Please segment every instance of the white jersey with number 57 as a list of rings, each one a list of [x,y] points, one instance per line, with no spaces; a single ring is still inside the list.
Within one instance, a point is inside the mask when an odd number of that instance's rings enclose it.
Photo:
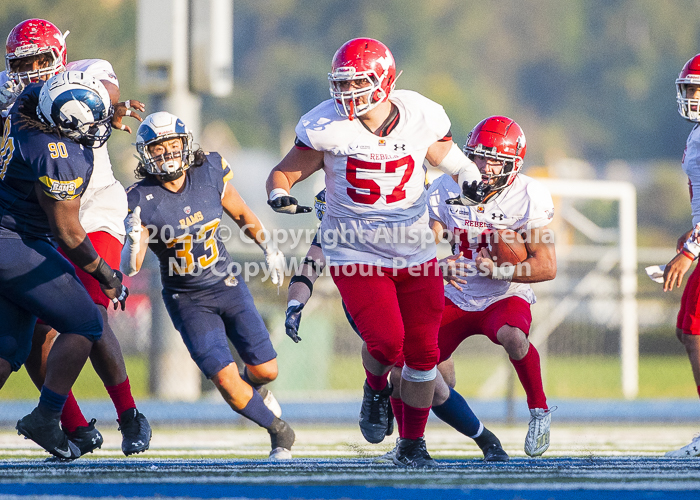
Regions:
[[[473,271],[466,278],[467,283],[461,285],[462,292],[450,285],[445,286],[445,295],[456,305],[466,311],[480,311],[497,301],[510,296],[518,296],[531,304],[535,303],[535,295],[528,284],[494,280],[477,274],[475,261],[480,250],[487,246],[485,231],[489,229],[511,229],[519,232],[547,225],[552,220],[554,213],[553,201],[550,194],[543,184],[521,173],[514,180],[499,196],[485,204],[473,206],[448,205],[444,202],[459,195],[459,186],[450,176],[444,175],[436,179],[431,185],[428,191],[428,206],[431,219],[441,222],[455,237],[454,255],[462,252],[463,256],[459,261]]]
[[[391,94],[390,101],[397,106],[399,114],[397,126],[385,137],[378,137],[363,126],[359,119],[351,120],[337,115],[332,99],[325,101],[302,117],[295,130],[298,139],[313,149],[324,152],[324,169],[326,176],[326,190],[327,214],[336,217],[352,217],[372,220],[395,221],[408,219],[425,212],[425,173],[423,162],[430,146],[447,135],[450,129],[450,122],[442,106],[415,92],[398,89]]]
[[[421,264],[435,257],[435,244],[431,241],[426,206],[424,161],[429,147],[447,136],[450,130],[450,122],[442,106],[415,92],[400,89],[392,93],[389,100],[398,108],[398,123],[386,136],[380,137],[366,129],[358,119],[352,120],[338,116],[332,100],[327,100],[302,117],[296,128],[297,138],[310,148],[324,153],[324,169],[326,177],[326,210],[321,228],[321,245],[328,263],[345,264],[368,264],[382,267],[403,268]]]

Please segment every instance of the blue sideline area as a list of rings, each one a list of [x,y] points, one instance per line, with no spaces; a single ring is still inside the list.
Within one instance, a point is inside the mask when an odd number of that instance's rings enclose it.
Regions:
[[[697,491],[658,490],[582,489],[563,490],[549,489],[522,490],[518,489],[475,489],[391,487],[368,487],[359,485],[325,486],[290,485],[278,486],[208,484],[184,485],[180,483],[162,484],[136,484],[126,483],[104,484],[64,484],[56,483],[42,484],[31,483],[19,485],[0,485],[0,491],[4,495],[30,496],[34,498],[47,499],[86,497],[90,498],[115,497],[115,491],[122,498],[215,498],[275,500],[324,499],[369,500],[424,500],[428,499],[471,500],[560,500],[660,500],[664,499],[683,500],[697,500]]]
[[[550,406],[557,406],[556,418],[558,422],[641,423],[658,422],[683,424],[700,422],[700,403],[697,399],[679,400],[656,400],[616,400],[549,400]],[[165,402],[153,400],[142,400],[137,402],[140,411],[147,415],[150,422],[155,425],[179,425],[183,424],[216,425],[233,423],[242,418],[222,402],[199,401],[195,402]],[[313,424],[355,424],[358,418],[360,403],[359,397],[356,401],[310,402],[291,402],[281,401],[286,421]],[[474,399],[468,403],[481,420],[492,423],[507,422],[508,404],[505,400],[483,401]],[[18,419],[30,412],[37,403],[38,400],[16,401],[0,401],[0,427],[14,427]],[[109,400],[79,402],[84,414],[100,421],[108,421],[114,419],[114,408]],[[524,401],[518,399],[511,407],[514,422],[527,422],[530,417]],[[430,420],[436,422],[436,418],[431,412]]]

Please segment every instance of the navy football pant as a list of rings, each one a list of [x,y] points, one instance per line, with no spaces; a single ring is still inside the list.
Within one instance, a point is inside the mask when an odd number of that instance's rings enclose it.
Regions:
[[[264,363],[276,358],[277,354],[273,347],[267,330],[261,317],[256,308],[251,294],[243,281],[237,278],[234,286],[227,286],[223,280],[207,289],[193,292],[175,292],[163,290],[163,296],[166,307],[175,327],[179,331],[192,358],[207,378],[211,378],[224,368],[234,361],[227,338],[231,341],[244,363],[254,366]]]
[[[83,286],[77,279],[73,266],[47,241],[29,238],[6,237],[0,232],[0,317],[3,323],[0,332],[0,357],[9,362],[13,371],[19,370],[29,354],[36,318],[40,317],[61,333],[82,335],[94,342],[100,338],[103,326],[102,316]]]

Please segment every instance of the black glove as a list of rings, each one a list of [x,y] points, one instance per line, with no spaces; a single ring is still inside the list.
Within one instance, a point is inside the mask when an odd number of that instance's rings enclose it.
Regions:
[[[311,211],[312,207],[303,206],[299,205],[297,199],[291,196],[281,196],[273,200],[267,200],[268,205],[276,212],[281,213],[292,214],[307,213]]]
[[[117,310],[118,304],[121,305],[121,310],[124,311],[125,309],[125,305],[127,298],[129,295],[129,288],[122,284],[121,287],[121,292],[119,297],[115,299],[112,299],[114,306],[114,310]]]
[[[296,344],[302,340],[298,335],[298,329],[300,325],[301,316],[301,312],[304,307],[304,304],[296,304],[288,307],[286,311],[286,318],[285,323],[286,333]]]
[[[462,186],[462,193],[460,197],[450,198],[445,201],[449,205],[454,205],[473,206],[482,203],[486,197],[491,191],[491,186],[484,182],[472,181],[471,185],[465,181]]]

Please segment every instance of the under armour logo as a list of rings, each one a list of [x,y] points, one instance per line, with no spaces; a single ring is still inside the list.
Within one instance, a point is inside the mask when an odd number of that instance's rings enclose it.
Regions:
[[[497,220],[503,220],[504,218],[504,214],[500,213],[501,214],[493,213],[491,215],[493,220],[499,219]]]
[[[394,148],[396,152],[397,151],[400,149],[403,151],[405,151],[405,144],[394,144]]]

